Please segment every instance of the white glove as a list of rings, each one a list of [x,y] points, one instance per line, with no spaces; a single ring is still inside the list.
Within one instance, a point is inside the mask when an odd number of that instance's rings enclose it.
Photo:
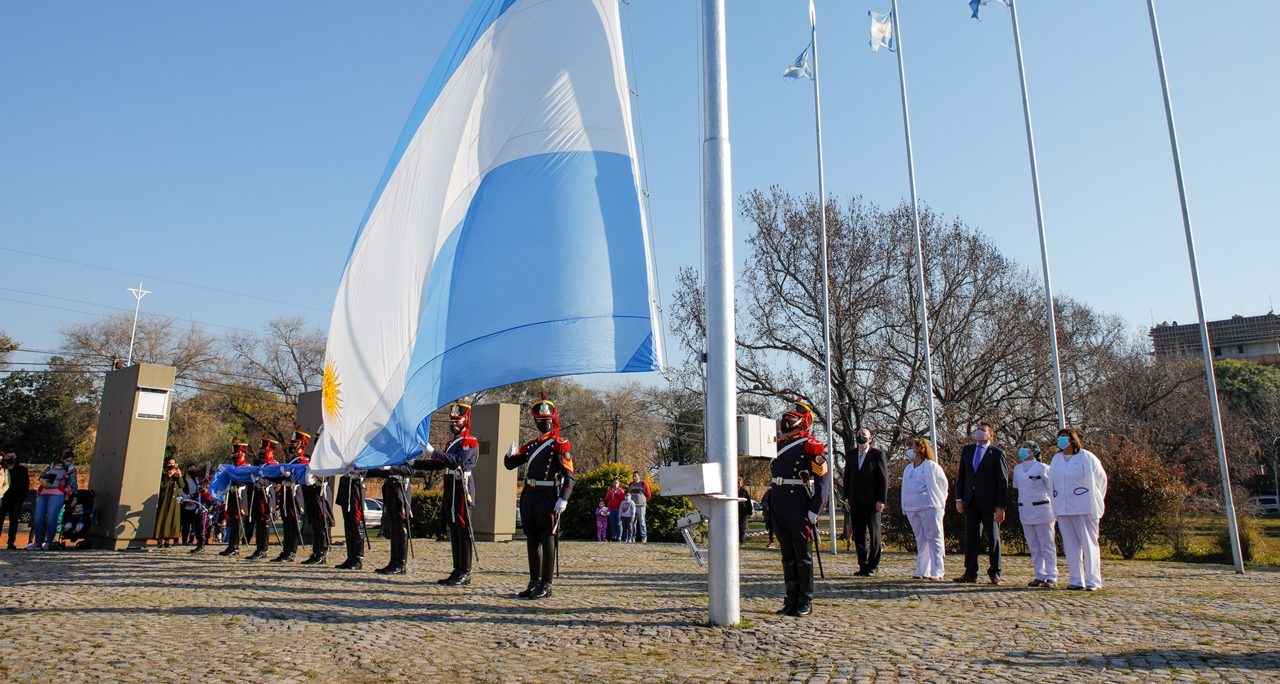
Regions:
[[[515,455],[517,451],[517,445],[514,440],[510,445],[510,446],[506,454],[507,458]]]
[[[428,443],[423,445],[422,454],[428,458],[432,456],[436,451],[432,445]]]
[[[554,513],[559,516],[567,507],[567,502],[563,499],[558,499],[554,506]]]
[[[808,512],[807,515],[808,520],[811,525],[816,525],[818,520],[818,514],[812,512]]]

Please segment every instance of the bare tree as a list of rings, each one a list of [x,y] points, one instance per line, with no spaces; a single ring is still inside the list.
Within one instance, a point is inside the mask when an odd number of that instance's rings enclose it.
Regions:
[[[162,316],[146,315],[139,317],[132,355],[136,361],[174,366],[178,378],[187,379],[205,370],[215,368],[221,359],[220,349],[215,339],[194,325],[184,329],[179,327],[174,319]],[[124,313],[94,321],[72,325],[62,330],[63,340],[61,351],[87,362],[96,362],[109,369],[114,361],[127,358],[133,326],[133,317]]]

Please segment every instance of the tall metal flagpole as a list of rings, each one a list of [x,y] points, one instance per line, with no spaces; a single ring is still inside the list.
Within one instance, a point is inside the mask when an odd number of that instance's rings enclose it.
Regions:
[[[1008,0],[1013,32],[1019,74],[1030,165],[1044,283],[1049,339],[1052,359],[1055,396],[1059,429],[1066,427],[1066,421],[1060,361],[1057,338],[1056,317],[1050,273],[1050,268],[1038,173],[1038,167],[1034,141],[1029,100],[1015,0]]]
[[[132,365],[132,358],[141,299],[151,292],[143,289],[141,281],[138,288],[126,288],[132,293],[135,298],[135,310],[128,353],[128,359],[126,366]]]
[[[1235,570],[1239,574],[1243,574],[1244,570],[1224,441],[1210,341],[1203,305],[1194,240],[1183,176],[1179,148],[1154,0],[1147,0],[1149,15],[1169,134],[1195,298],[1217,454],[1224,493],[1224,503]]]
[[[828,240],[827,223],[825,212],[825,183],[819,82],[818,46],[816,28],[816,16],[813,0],[810,0],[809,10],[811,25],[811,43],[813,51],[813,81],[819,198],[822,287],[826,407],[825,420],[826,437],[833,454],[834,448],[831,349]],[[835,511],[834,480],[832,476],[827,478],[827,497],[828,503],[830,552],[834,555],[838,554],[837,531]]]
[[[900,18],[897,0],[892,0],[893,16],[893,29],[899,69],[901,96],[912,207],[912,216],[915,233],[916,265],[920,304],[920,317],[919,324],[924,350],[925,373],[931,442],[937,447],[936,420],[928,321],[927,298],[923,260],[922,235],[919,218],[919,205],[915,176],[904,62],[904,49],[900,28]]]
[[[720,464],[722,492],[729,497],[713,500],[709,536],[709,615],[711,624],[726,626],[740,622],[738,515],[736,496],[737,464],[736,425],[736,340],[734,310],[732,211],[725,12],[725,0],[702,0],[702,24],[705,33],[702,58],[705,71],[703,165],[706,324],[706,438],[708,462]]]

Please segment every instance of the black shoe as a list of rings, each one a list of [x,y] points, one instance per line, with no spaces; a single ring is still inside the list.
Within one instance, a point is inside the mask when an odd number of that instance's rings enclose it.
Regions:
[[[374,572],[378,574],[387,575],[400,575],[407,574],[407,570],[405,564],[392,564],[375,570]]]
[[[203,553],[205,548],[205,544],[200,544],[196,546],[196,547],[189,551],[189,553],[194,555]]]
[[[522,591],[517,594],[517,598],[525,599],[529,598],[535,591],[539,586],[539,582],[531,581],[525,590]]]
[[[804,617],[810,615],[812,612],[811,602],[807,600],[798,603],[793,612],[788,614],[795,617]]]
[[[238,547],[233,546],[229,546],[217,555],[224,556],[231,556],[238,555],[239,551]]]
[[[462,573],[444,584],[447,586],[458,586],[469,585],[471,582],[471,578],[469,573]]]
[[[352,567],[360,562],[360,560],[354,558],[348,557],[345,561],[335,566],[335,569],[345,570],[348,569],[352,569]]]
[[[865,568],[861,568],[853,574],[854,576],[865,577],[870,576],[869,571]]]
[[[796,598],[792,596],[787,596],[781,609],[775,611],[776,614],[783,615],[790,615],[795,611],[796,603]]]
[[[322,565],[326,563],[327,559],[327,555],[321,554],[323,555],[312,555],[301,563],[305,565]]]
[[[360,570],[363,568],[363,564],[362,559],[357,559],[345,569],[356,570]]]
[[[453,582],[459,577],[460,572],[459,574],[456,570],[452,572],[446,577],[438,580],[437,579],[436,583],[442,585],[449,585]]]
[[[870,568],[865,571],[864,576],[869,577],[874,576],[878,574],[878,568]]]
[[[265,550],[258,549],[245,560],[252,561],[256,561],[266,557],[267,553]]]
[[[976,576],[965,574],[951,580],[956,583],[976,583]]]
[[[527,597],[531,600],[542,599],[550,596],[552,592],[550,583],[544,583],[538,585],[534,591]]]
[[[294,562],[296,559],[293,554],[282,553],[269,561],[274,563],[278,562]]]
[[[7,546],[8,551],[9,550],[16,550],[17,546],[13,543],[9,543]]]

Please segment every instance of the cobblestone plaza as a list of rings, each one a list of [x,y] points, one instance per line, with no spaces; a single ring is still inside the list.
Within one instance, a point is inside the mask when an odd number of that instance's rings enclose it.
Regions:
[[[934,681],[1280,681],[1280,572],[1254,569],[1241,578],[1225,566],[1113,561],[1104,563],[1105,590],[1097,593],[1027,589],[1028,558],[1007,557],[1006,586],[996,587],[910,580],[914,560],[901,553],[887,556],[877,577],[855,579],[856,561],[849,554],[824,558],[828,580],[818,580],[814,616],[802,619],[777,616],[782,590],[777,553],[754,545],[742,554],[742,625],[731,629],[706,627],[706,576],[681,546],[564,542],[560,577],[551,598],[533,603],[513,597],[526,584],[524,544],[482,544],[474,584],[454,589],[435,584],[449,569],[449,544],[417,540],[409,575],[386,579],[371,573],[190,555],[183,548],[138,552],[81,551],[0,553],[0,681],[586,681],[600,682],[709,681],[929,682]],[[385,542],[376,543],[364,567],[377,567],[386,557]],[[960,558],[947,558],[951,575],[960,570]]]

